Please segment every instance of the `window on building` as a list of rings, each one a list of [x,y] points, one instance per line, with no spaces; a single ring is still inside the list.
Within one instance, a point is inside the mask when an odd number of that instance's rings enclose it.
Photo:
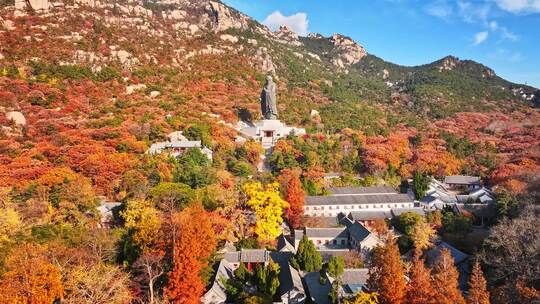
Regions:
[[[332,241],[333,245],[337,245],[337,240],[333,239],[335,240]]]
[[[321,240],[317,240],[317,244],[321,245],[319,244],[321,244]]]
[[[341,245],[345,245],[346,244],[346,240],[341,239],[343,240],[341,240]]]

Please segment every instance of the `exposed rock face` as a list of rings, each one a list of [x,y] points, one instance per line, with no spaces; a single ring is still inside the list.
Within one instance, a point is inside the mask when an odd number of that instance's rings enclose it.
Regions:
[[[482,74],[482,77],[487,78],[491,78],[495,76],[496,75],[494,71],[492,69],[488,68],[484,69],[484,70]]]
[[[354,64],[358,62],[368,54],[363,47],[350,38],[339,34],[335,34],[330,37],[330,41],[333,45],[335,54],[331,61],[335,65],[343,68]]]
[[[47,0],[15,0],[14,5],[15,3],[15,7],[16,15],[23,14],[29,8],[35,11],[35,12],[42,13],[48,12],[49,8],[49,1]]]
[[[280,26],[279,30],[275,32],[275,34],[280,41],[281,42],[292,45],[297,46],[303,45],[302,44],[299,40],[299,36],[287,26]]]
[[[224,31],[232,28],[237,29],[243,29],[247,28],[249,18],[243,15],[238,14],[236,17],[233,13],[227,6],[219,2],[211,1],[209,3],[209,10],[211,13],[211,17],[214,24],[214,30],[217,32]]]
[[[255,58],[260,64],[260,69],[261,67],[262,72],[269,74],[275,74],[276,70],[276,68],[272,60],[272,58],[268,53],[268,49],[263,47],[262,47],[257,50],[257,52]]]
[[[83,5],[91,7],[96,7],[96,1],[94,0],[75,0],[75,2],[76,4]]]
[[[389,76],[389,71],[387,69],[383,69],[382,73],[383,77],[383,79],[387,79]]]
[[[438,68],[439,71],[441,72],[446,70],[447,71],[453,70],[456,67],[460,64],[460,60],[457,57],[449,56],[445,58],[444,58],[441,64]]]
[[[139,63],[138,59],[133,57],[132,54],[124,50],[114,50],[110,52],[112,56],[117,58],[120,63],[126,68],[128,68]]]
[[[227,41],[233,43],[237,43],[239,39],[238,38],[238,37],[232,35],[226,34],[224,34],[220,36],[220,39],[224,41]]]
[[[28,0],[32,9],[35,11],[40,12],[44,12],[48,11],[49,7],[49,1],[47,0]]]
[[[135,91],[145,89],[146,87],[146,85],[144,84],[134,84],[132,85],[128,85],[126,88],[126,94],[128,94],[129,95],[134,93]]]
[[[5,30],[10,31],[15,29],[14,22],[10,20],[4,20],[0,19],[0,23]]]
[[[12,120],[16,124],[22,126],[26,125],[26,119],[22,113],[17,111],[12,111],[7,113],[6,112],[6,117],[8,120]]]
[[[27,5],[26,4],[26,0],[15,0],[14,5],[15,3],[15,10],[17,11],[21,11],[25,10]]]

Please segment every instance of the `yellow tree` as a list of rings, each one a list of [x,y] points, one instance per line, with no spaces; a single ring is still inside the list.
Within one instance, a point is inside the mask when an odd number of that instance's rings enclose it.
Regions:
[[[12,208],[2,208],[0,211],[0,247],[4,243],[10,242],[12,237],[18,232],[21,227],[21,221],[18,213]]]
[[[136,200],[132,201],[128,201],[126,208],[121,214],[125,221],[125,226],[130,233],[134,245],[143,251],[157,242],[161,225],[161,219],[159,215],[159,212],[150,202],[142,200]]]
[[[379,301],[376,293],[362,292],[358,292],[353,299],[347,300],[344,301],[345,304],[377,304],[381,303]]]
[[[251,182],[244,184],[243,189],[247,196],[247,200],[246,204],[255,211],[256,221],[255,233],[256,233],[260,242],[268,242],[277,238],[281,233],[281,229],[283,209],[288,207],[288,203],[280,197],[279,183],[274,183],[263,185],[258,182]]]
[[[432,246],[431,240],[435,234],[434,230],[424,219],[415,225],[412,230],[411,238],[413,242],[415,248],[422,250],[426,249]]]
[[[49,304],[61,299],[65,293],[62,284],[62,279],[60,270],[47,259],[45,255],[45,248],[41,246],[26,244],[16,249],[6,261],[7,272],[4,273],[0,282],[0,304],[9,303],[32,304]]]

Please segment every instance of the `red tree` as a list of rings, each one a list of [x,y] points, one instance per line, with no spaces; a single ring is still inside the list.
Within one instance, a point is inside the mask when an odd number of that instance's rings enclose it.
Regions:
[[[458,280],[459,274],[454,264],[454,260],[449,250],[447,249],[442,249],[433,270],[434,271],[433,280],[433,285],[436,292],[436,296],[438,303],[445,304],[465,304],[465,301],[458,287]]]
[[[207,266],[207,259],[214,250],[216,246],[216,237],[208,214],[199,203],[195,205],[186,209],[177,216],[176,221],[179,233],[173,259],[173,269],[168,278],[168,284],[165,290],[165,295],[172,303],[193,304],[199,303],[205,287],[200,275],[203,268]]]
[[[424,264],[424,259],[421,258],[421,251],[416,248],[414,255],[411,267],[409,274],[410,282],[409,280],[406,296],[406,303],[425,304],[436,304],[435,297],[434,299],[435,293],[431,284],[430,271]]]
[[[378,293],[381,304],[399,304],[404,303],[404,299],[406,290],[406,282],[405,282],[403,265],[401,261],[398,246],[393,240],[388,240],[386,244],[382,247],[377,247],[374,252],[371,266],[369,270],[369,278],[367,282],[368,287],[370,290]]]
[[[485,279],[479,263],[477,261],[473,267],[472,273],[469,282],[469,293],[467,299],[467,304],[490,304],[489,296],[489,292],[488,292]]]
[[[282,186],[285,190],[285,200],[289,203],[289,207],[286,211],[286,215],[288,222],[292,228],[296,229],[296,228],[300,227],[303,214],[303,209],[305,201],[305,193],[303,189],[301,184],[300,177],[301,172],[300,169],[284,169],[280,178],[281,183],[282,181]]]

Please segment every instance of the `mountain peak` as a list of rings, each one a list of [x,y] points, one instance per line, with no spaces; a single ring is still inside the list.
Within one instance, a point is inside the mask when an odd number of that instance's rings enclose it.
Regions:
[[[334,48],[335,55],[332,61],[333,64],[342,68],[358,63],[361,59],[367,55],[367,53],[363,47],[351,38],[340,34],[334,33],[330,38],[329,36],[329,41],[333,44]]]
[[[279,29],[275,32],[274,32],[278,39],[282,42],[296,46],[299,46],[303,44],[299,41],[299,35],[292,30],[287,26],[284,25],[279,27]]]

